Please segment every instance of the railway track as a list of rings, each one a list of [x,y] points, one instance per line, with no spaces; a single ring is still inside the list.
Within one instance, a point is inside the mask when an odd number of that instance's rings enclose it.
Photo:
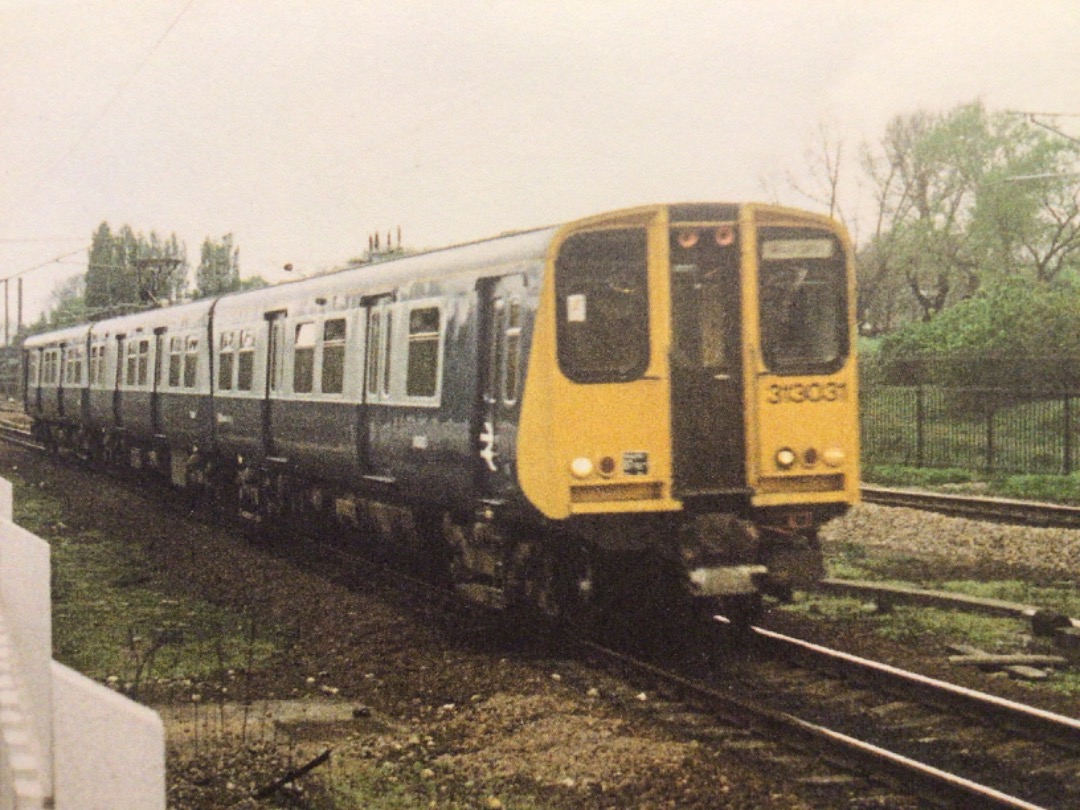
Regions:
[[[753,644],[758,655],[723,668],[715,678],[688,677],[589,642],[580,642],[592,656],[622,669],[628,677],[645,679],[661,692],[678,695],[677,704],[660,702],[658,711],[679,718],[676,722],[701,728],[702,719],[687,721],[685,709],[671,709],[687,703],[714,721],[748,731],[762,741],[802,752],[807,761],[793,764],[788,755],[764,752],[760,756],[784,760],[788,769],[803,770],[807,790],[855,790],[884,807],[933,806],[959,808],[1067,808],[1080,804],[1075,782],[1080,769],[1080,721],[1005,700],[754,627]],[[819,771],[823,760],[879,786],[849,786]],[[735,734],[735,747],[747,747]],[[718,736],[732,739],[731,731]]]
[[[982,520],[1046,527],[1080,528],[1080,507],[1007,499],[925,492],[868,486],[863,486],[861,490],[864,501],[887,506],[905,507]]]

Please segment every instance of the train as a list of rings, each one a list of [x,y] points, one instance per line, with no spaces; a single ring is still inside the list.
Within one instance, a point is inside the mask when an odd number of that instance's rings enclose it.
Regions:
[[[487,605],[570,619],[618,603],[671,595],[701,610],[737,617],[754,616],[766,596],[785,598],[824,573],[818,529],[858,500],[859,467],[853,249],[841,224],[819,214],[770,204],[713,202],[646,205],[374,263],[255,290],[154,309],[32,336],[24,342],[24,405],[39,441],[101,462],[121,465],[207,497],[218,509],[271,532],[298,525],[411,550],[458,592]]]

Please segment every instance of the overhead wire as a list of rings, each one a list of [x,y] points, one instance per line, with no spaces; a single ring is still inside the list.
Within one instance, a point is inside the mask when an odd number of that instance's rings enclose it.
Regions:
[[[88,125],[84,128],[71,145],[55,163],[50,167],[45,176],[49,176],[59,168],[82,144],[90,134],[108,114],[113,106],[134,81],[190,8],[196,0],[187,0],[183,7],[169,24],[162,35],[157,39],[131,72],[116,88],[110,97],[94,116]]]

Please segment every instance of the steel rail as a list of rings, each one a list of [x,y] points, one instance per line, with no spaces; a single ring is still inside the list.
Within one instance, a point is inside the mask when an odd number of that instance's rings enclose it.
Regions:
[[[884,664],[754,626],[751,630],[759,644],[818,669],[824,668],[865,681],[872,681],[875,688],[895,690],[936,708],[958,711],[980,720],[995,720],[1000,724],[1042,742],[1074,752],[1080,751],[1080,720],[1065,716]]]
[[[43,445],[33,438],[30,431],[4,424],[0,424],[0,440],[30,449],[39,450],[45,449]]]
[[[907,490],[867,486],[862,486],[861,491],[863,500],[870,503],[896,507],[905,507],[976,519],[1041,527],[1080,528],[1080,507],[1021,500]]]

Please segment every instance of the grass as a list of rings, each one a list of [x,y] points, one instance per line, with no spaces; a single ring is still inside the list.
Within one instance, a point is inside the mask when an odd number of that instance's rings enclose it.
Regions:
[[[991,651],[1062,654],[1051,639],[1032,637],[1030,625],[1026,620],[992,617],[969,611],[897,606],[890,612],[880,613],[865,599],[811,593],[797,595],[796,602],[785,608],[818,620],[867,623],[879,637],[909,645],[924,647],[930,644],[966,643]],[[1031,605],[1070,616],[1080,616],[1080,594],[1072,581],[1037,585],[1016,579],[982,581],[970,579],[943,579],[920,559],[898,554],[871,554],[860,544],[849,542],[830,547],[827,554],[827,572],[830,577],[909,586]],[[1064,669],[1056,672],[1049,681],[1039,684],[1026,684],[1030,689],[1045,689],[1070,697],[1080,697],[1080,670]]]
[[[15,479],[15,522],[51,543],[53,655],[57,660],[96,680],[109,682],[133,694],[151,680],[201,680],[232,670],[261,666],[276,653],[277,640],[245,615],[199,600],[165,591],[139,545],[111,539],[92,529],[73,530],[65,520],[64,504],[46,489]]]
[[[798,594],[795,601],[781,609],[820,621],[824,620],[848,624],[856,622],[867,624],[881,638],[925,650],[957,643],[968,644],[990,652],[1010,653],[1061,654],[1051,639],[1032,638],[1029,624],[1023,620],[987,616],[973,612],[920,607],[898,606],[887,612],[878,612],[873,605],[857,598],[816,594]],[[1058,670],[1050,680],[1038,684],[1024,683],[1027,688],[1051,691],[1067,697],[1080,697],[1080,673],[1073,669]],[[979,583],[951,583],[961,592]],[[1010,590],[1005,586],[998,593],[1009,594]]]
[[[1080,506],[1080,472],[1069,475],[1046,475],[1036,474],[988,476],[984,474],[960,468],[938,468],[916,467],[893,464],[866,464],[863,468],[863,479],[866,483],[895,487],[911,487],[931,489],[944,486],[953,491],[969,491],[992,496]]]

